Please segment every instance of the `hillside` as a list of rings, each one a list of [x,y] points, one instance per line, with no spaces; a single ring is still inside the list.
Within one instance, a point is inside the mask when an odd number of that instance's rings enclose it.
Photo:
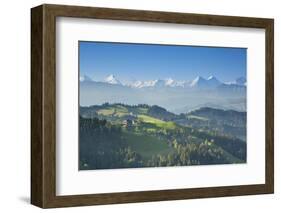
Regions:
[[[246,140],[246,112],[240,112],[233,110],[226,110],[216,109],[208,107],[204,107],[195,110],[188,113],[178,115],[168,111],[164,108],[156,105],[151,106],[144,104],[136,105],[114,104],[110,104],[106,103],[102,105],[98,105],[87,107],[80,107],[80,115],[86,118],[92,118],[97,117],[101,119],[106,119],[112,122],[121,122],[126,119],[141,120],[141,117],[147,116],[146,120],[150,117],[154,119],[158,119],[162,121],[170,121],[182,126],[192,127],[204,131],[209,131],[216,132],[217,134],[240,138],[242,140]]]
[[[186,114],[187,120],[188,118],[188,123],[192,124],[192,126],[197,128],[201,128],[207,131],[215,131],[219,134],[221,134],[239,138],[246,141],[246,124],[247,116],[246,112],[240,112],[233,110],[225,110],[215,109],[207,107],[204,107],[193,111]]]
[[[106,103],[102,105],[97,105],[89,107],[80,107],[80,169],[121,168],[140,167],[163,166],[194,165],[236,163],[241,163],[246,161],[246,145],[245,141],[231,135],[223,128],[218,128],[231,124],[234,129],[243,128],[239,122],[242,121],[240,112],[232,112],[207,108],[198,110],[185,114],[176,115],[159,106],[151,106],[143,104],[137,105],[111,104]],[[224,116],[227,116],[226,121],[234,121],[231,123],[222,123]],[[116,167],[116,162],[109,166],[111,161],[115,160],[120,161]],[[209,127],[212,124],[216,124],[216,131]],[[105,161],[109,163],[107,165],[99,161]],[[97,153],[97,148],[101,151]],[[116,157],[108,157],[111,155]],[[127,159],[125,162],[123,158]]]

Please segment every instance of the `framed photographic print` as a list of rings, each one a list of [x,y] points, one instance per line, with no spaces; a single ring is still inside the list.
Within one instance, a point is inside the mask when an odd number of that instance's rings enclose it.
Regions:
[[[31,9],[31,85],[32,135],[31,148],[31,203],[42,208],[169,200],[273,193],[274,189],[274,36],[274,19],[176,13],[58,5],[42,5]]]

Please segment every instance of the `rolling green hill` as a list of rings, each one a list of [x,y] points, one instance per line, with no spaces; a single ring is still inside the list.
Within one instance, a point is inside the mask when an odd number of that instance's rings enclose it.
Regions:
[[[80,169],[95,169],[120,168],[166,166],[195,165],[223,164],[234,163],[241,163],[246,162],[246,142],[235,136],[236,132],[243,135],[239,130],[245,130],[245,123],[243,119],[244,114],[212,109],[205,109],[199,110],[185,114],[177,115],[167,111],[159,106],[150,106],[143,104],[138,105],[110,104],[106,104],[87,107],[80,107]]]

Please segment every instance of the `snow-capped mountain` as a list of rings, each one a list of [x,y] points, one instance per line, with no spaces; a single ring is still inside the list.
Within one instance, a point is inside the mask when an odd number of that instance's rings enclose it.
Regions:
[[[158,80],[151,80],[147,81],[137,81],[137,86],[134,87],[138,88],[149,87],[154,87],[156,85],[157,81]]]
[[[143,84],[143,82],[141,81],[136,81],[130,84],[127,85],[134,88],[141,88]]]
[[[236,81],[232,81],[224,83],[225,84],[230,85],[243,86],[247,86],[247,81],[245,77],[240,77],[236,79],[234,80]]]
[[[166,81],[161,79],[157,79],[159,80],[155,80],[155,82],[154,87],[161,88],[161,87],[165,87],[166,85]]]
[[[134,88],[138,88],[153,87],[158,87],[165,86],[165,81],[163,80],[150,80],[146,81],[136,81],[128,85]]]
[[[166,78],[165,84],[166,86],[173,87],[183,87],[190,82],[188,81],[178,81],[171,79],[173,78],[168,78],[167,80]]]
[[[169,79],[166,79],[165,84],[167,86],[176,86],[176,84],[177,82],[171,78],[167,78]]]
[[[209,86],[212,87],[216,87],[222,84],[223,83],[219,81],[216,77],[212,76],[210,76],[207,80]]]
[[[200,76],[198,76],[191,82],[190,87],[207,87],[208,85],[207,80]]]
[[[186,83],[185,81],[176,81],[171,78],[169,78],[164,80],[160,79],[144,81],[136,81],[128,85],[134,88],[140,88],[153,87],[157,88],[164,87],[184,87]]]
[[[222,82],[215,77],[216,76],[211,76],[206,79],[200,76],[198,76],[194,79],[191,81],[186,80],[178,81],[171,78],[168,78],[164,80],[162,79],[151,80],[141,81],[139,80],[125,84],[124,84],[120,81],[112,74],[110,74],[102,81],[100,82],[102,83],[114,85],[118,85],[126,87],[134,88],[138,89],[143,88],[165,88],[163,87],[170,88],[184,88],[189,89],[187,88],[198,89],[212,89],[219,88],[222,84],[225,87],[229,86],[230,87],[237,86],[241,87],[245,87],[246,85],[246,78],[242,77],[238,78],[234,81],[230,82]],[[95,82],[88,76],[84,75],[80,77],[80,81],[83,82]]]
[[[83,82],[87,82],[88,80],[88,82],[93,80],[88,76],[86,75],[82,75],[81,77],[80,75],[80,81]]]
[[[123,83],[120,81],[113,75],[108,75],[105,80],[94,81],[89,76],[81,76],[80,91],[80,104],[83,106],[88,106],[97,104],[101,104],[106,102],[136,104],[142,103],[147,104],[153,104],[162,106],[172,111],[177,109],[177,112],[181,113],[200,105],[218,105],[223,108],[242,110],[246,109],[245,103],[246,95],[246,82],[241,78],[235,80],[230,84],[219,81],[214,75],[206,79],[199,76],[191,81],[183,80],[178,81],[172,78],[151,80],[129,82]]]
[[[206,79],[200,76],[197,77],[191,82],[190,87],[195,88],[215,88],[222,84],[223,83],[219,81],[216,77],[212,76],[211,76]]]
[[[108,75],[104,80],[105,83],[114,84],[123,84],[112,74],[110,75]]]

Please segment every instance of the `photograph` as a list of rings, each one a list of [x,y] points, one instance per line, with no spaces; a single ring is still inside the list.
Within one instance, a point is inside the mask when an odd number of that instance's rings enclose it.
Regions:
[[[89,170],[135,168],[214,165],[247,163],[247,48],[229,47],[197,46],[166,44],[128,43],[91,41],[78,41],[79,121],[79,170]]]

